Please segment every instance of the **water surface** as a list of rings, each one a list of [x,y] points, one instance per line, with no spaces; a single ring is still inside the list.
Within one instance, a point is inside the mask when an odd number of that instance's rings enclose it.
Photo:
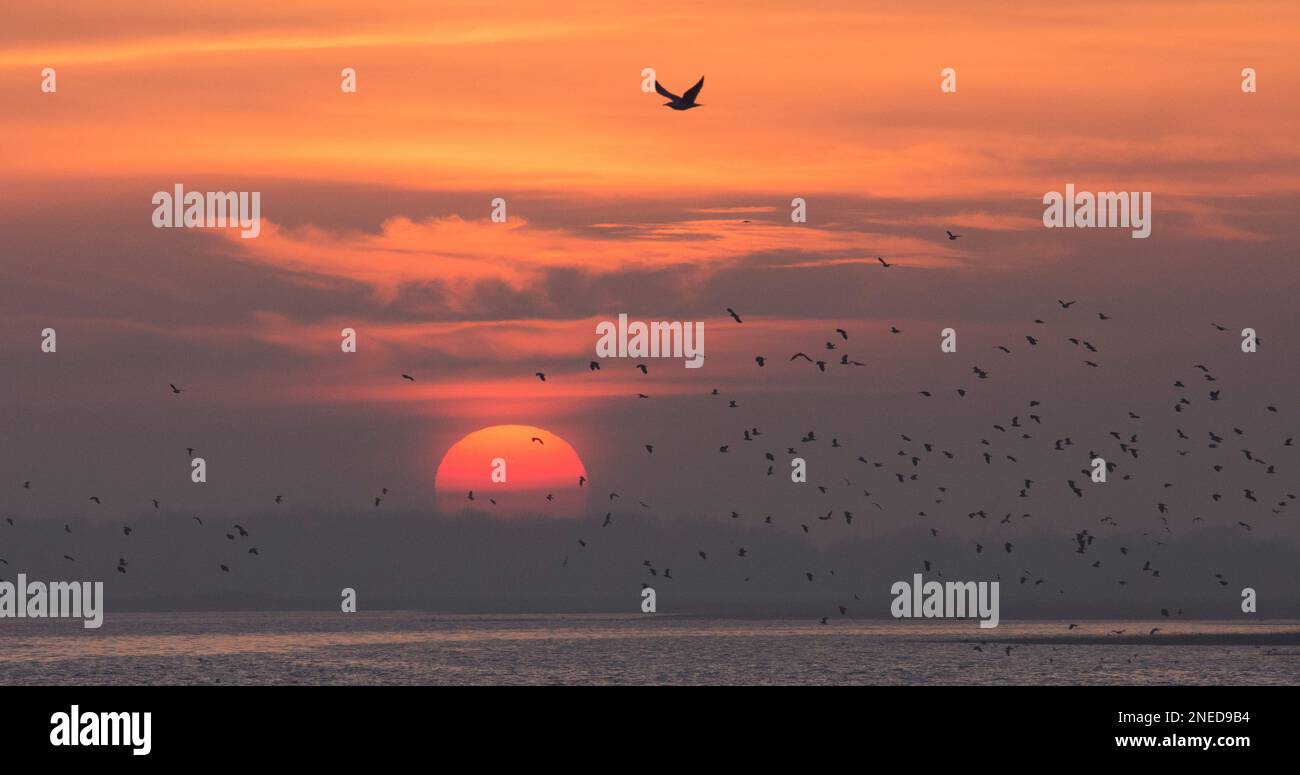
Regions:
[[[1062,621],[1004,622],[994,630],[979,630],[973,621],[951,622],[840,619],[823,626],[814,620],[752,620],[636,615],[447,615],[419,612],[320,613],[268,612],[260,613],[118,613],[97,630],[84,630],[78,620],[0,620],[0,684],[1041,684],[1300,684],[1300,621],[1081,621],[1073,631]]]

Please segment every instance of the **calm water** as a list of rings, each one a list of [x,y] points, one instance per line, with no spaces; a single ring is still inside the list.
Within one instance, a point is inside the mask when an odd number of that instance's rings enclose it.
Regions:
[[[980,630],[972,623],[841,620],[825,626],[809,620],[743,620],[631,615],[442,615],[418,612],[332,613],[278,613],[115,614],[99,631],[83,630],[78,621],[0,620],[0,684],[1045,684],[1300,684],[1300,622],[1084,622],[1069,632],[1065,622],[1005,622],[995,630]]]

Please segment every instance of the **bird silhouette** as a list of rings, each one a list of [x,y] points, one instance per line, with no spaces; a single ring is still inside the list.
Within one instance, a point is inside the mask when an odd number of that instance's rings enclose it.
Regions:
[[[696,100],[704,84],[703,75],[696,84],[679,96],[667,90],[656,79],[655,88],[658,93],[669,100],[664,105],[674,110],[683,111],[702,106]]]

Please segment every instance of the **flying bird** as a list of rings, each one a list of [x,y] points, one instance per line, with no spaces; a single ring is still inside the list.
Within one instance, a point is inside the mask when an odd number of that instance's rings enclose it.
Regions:
[[[669,100],[664,105],[678,111],[684,111],[701,106],[696,100],[704,84],[703,75],[696,84],[679,96],[667,90],[656,79],[655,88],[658,93]]]

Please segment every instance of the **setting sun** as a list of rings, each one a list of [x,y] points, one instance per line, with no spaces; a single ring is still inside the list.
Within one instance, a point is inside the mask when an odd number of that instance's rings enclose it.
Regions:
[[[462,438],[445,453],[437,469],[435,483],[440,509],[446,512],[473,510],[496,516],[518,516],[531,515],[576,518],[581,516],[586,499],[586,470],[574,447],[550,431],[528,425],[497,425],[475,431]]]

